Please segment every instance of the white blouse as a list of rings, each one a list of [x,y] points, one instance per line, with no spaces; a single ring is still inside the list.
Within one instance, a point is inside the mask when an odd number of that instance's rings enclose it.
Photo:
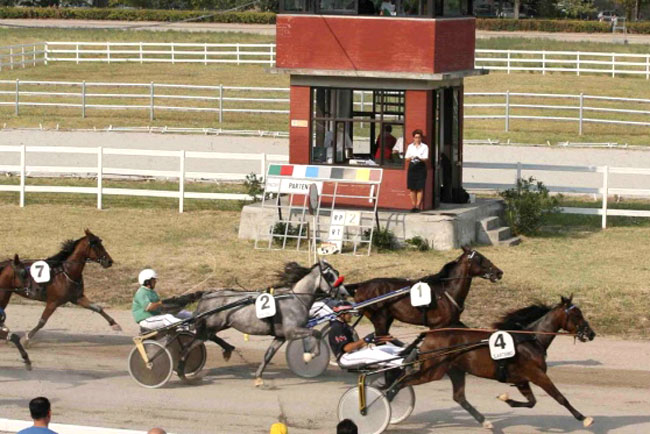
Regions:
[[[422,143],[417,147],[414,142],[408,145],[408,147],[405,156],[406,159],[410,159],[417,158],[421,160],[425,160],[429,158],[429,150],[428,146],[424,143]]]

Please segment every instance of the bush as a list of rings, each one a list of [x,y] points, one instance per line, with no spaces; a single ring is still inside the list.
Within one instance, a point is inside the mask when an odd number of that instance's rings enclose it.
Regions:
[[[399,250],[401,246],[394,233],[390,230],[386,228],[376,228],[373,233],[372,240],[372,245],[378,248],[378,250]],[[370,236],[370,231],[369,229],[363,232],[363,239],[368,240]]]
[[[256,202],[260,196],[264,193],[264,183],[263,178],[259,178],[255,173],[251,173],[246,175],[246,179],[244,183],[245,188],[248,195],[254,197]]]
[[[551,19],[508,19],[480,18],[476,20],[476,28],[479,30],[502,31],[529,31],[552,32],[596,33],[611,33],[611,23],[583,20]],[[628,33],[645,34],[650,34],[650,22],[632,22],[627,24]]]
[[[430,247],[428,243],[425,239],[420,236],[415,236],[415,237],[408,239],[405,240],[406,243],[411,246],[415,249],[419,251],[426,251],[430,250]]]
[[[522,234],[529,235],[536,234],[548,215],[559,211],[558,207],[560,198],[550,196],[548,189],[545,187],[541,181],[536,181],[534,177],[526,179],[519,179],[515,188],[499,193],[506,203],[505,218],[507,223],[516,235]]]

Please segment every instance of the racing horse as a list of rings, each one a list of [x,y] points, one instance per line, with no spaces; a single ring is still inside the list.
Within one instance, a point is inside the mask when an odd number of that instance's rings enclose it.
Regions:
[[[47,322],[49,318],[58,307],[68,302],[75,304],[100,314],[114,330],[120,332],[121,328],[114,319],[104,312],[101,307],[91,302],[84,294],[83,273],[86,263],[90,261],[99,263],[104,269],[112,266],[113,260],[104,247],[101,239],[86,229],[83,237],[76,240],[69,240],[64,242],[59,252],[45,260],[51,269],[51,276],[49,281],[41,285],[35,282],[29,275],[27,284],[32,290],[25,290],[24,292],[0,290],[0,307],[4,309],[9,302],[13,292],[23,297],[39,301],[45,302],[46,306],[38,323],[25,337],[26,346],[33,337]],[[0,268],[8,265],[11,261],[0,262]],[[31,266],[35,261],[25,261],[26,266]]]
[[[381,336],[388,335],[392,322],[396,319],[403,322],[434,328],[444,327],[458,320],[464,308],[464,302],[469,292],[473,277],[480,277],[495,282],[503,277],[503,272],[484,256],[475,250],[462,246],[463,253],[455,260],[444,265],[439,273],[413,280],[398,278],[377,278],[354,284],[346,285],[346,289],[352,294],[356,303],[371,299],[396,290],[411,286],[418,282],[426,282],[431,288],[432,302],[426,306],[415,307],[411,305],[408,293],[383,302],[377,303],[362,309],[362,313],[373,323],[376,335]]]
[[[285,265],[284,272],[277,274],[280,280],[273,292],[276,302],[276,313],[272,318],[259,319],[256,314],[256,306],[252,304],[225,310],[209,315],[196,326],[198,336],[204,340],[208,337],[228,328],[234,328],[243,333],[252,335],[273,336],[274,339],[266,351],[262,362],[255,373],[255,387],[263,385],[262,373],[284,341],[309,337],[320,339],[320,332],[312,328],[306,328],[310,309],[317,296],[332,297],[345,297],[350,296],[342,284],[343,278],[327,261],[321,260],[309,268],[303,267],[294,262]],[[201,297],[195,312],[194,316],[240,300],[246,296],[257,296],[261,293],[230,290],[220,290],[206,293]]]
[[[16,254],[9,264],[4,266],[0,270],[0,289],[4,289],[10,291],[24,288],[28,273],[26,267],[20,260],[18,255]],[[6,340],[11,342],[15,345],[21,356],[27,370],[31,370],[31,362],[27,353],[21,344],[19,336],[9,330],[4,324],[6,317],[4,309],[0,308],[0,340]]]
[[[530,386],[531,382],[541,388],[558,402],[569,410],[573,416],[587,427],[593,423],[593,418],[586,417],[573,407],[557,388],[547,375],[546,352],[559,330],[564,330],[576,336],[582,342],[594,339],[595,334],[579,308],[574,304],[571,298],[561,297],[561,302],[553,307],[537,304],[508,313],[498,322],[492,325],[496,330],[511,330],[514,339],[515,355],[500,366],[492,358],[487,342],[492,332],[483,330],[457,328],[453,329],[432,330],[421,335],[427,335],[419,349],[419,358],[422,362],[420,370],[406,378],[405,383],[413,385],[439,380],[446,372],[452,382],[453,390],[453,399],[458,403],[486,428],[492,428],[492,424],[468,402],[465,396],[465,373],[484,378],[494,379],[514,385],[528,401],[523,402],[510,399],[506,393],[497,397],[512,407],[522,407],[533,408],[537,402]]]

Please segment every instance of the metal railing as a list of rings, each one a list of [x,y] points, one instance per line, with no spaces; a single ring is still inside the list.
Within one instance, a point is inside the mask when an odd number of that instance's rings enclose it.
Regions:
[[[30,192],[49,193],[68,193],[91,194],[97,196],[97,209],[103,209],[103,195],[115,195],[149,197],[176,198],[179,202],[179,213],[184,211],[184,199],[239,200],[253,200],[249,194],[193,192],[184,191],[186,180],[233,181],[243,181],[247,174],[210,171],[186,171],[186,163],[190,160],[223,160],[225,165],[234,160],[258,162],[259,171],[252,172],[261,177],[265,177],[268,161],[288,162],[287,156],[262,153],[230,153],[133,149],[44,146],[0,146],[0,153],[19,153],[19,164],[7,165],[0,165],[0,173],[18,174],[20,181],[18,185],[10,185],[0,184],[0,191],[11,192],[19,192],[19,205],[25,207],[25,195]],[[103,187],[103,180],[110,176],[178,179],[178,191],[143,189],[113,188]],[[177,170],[157,170],[136,168],[107,166],[104,161],[106,156],[117,156],[159,158],[166,159],[177,158]],[[67,165],[63,166],[45,165],[27,165],[28,154],[55,155],[60,154],[89,156],[96,156],[96,164],[92,166]],[[61,186],[26,184],[26,179],[34,173],[47,174],[54,176],[71,175],[96,178],[96,187]]]
[[[7,69],[12,70],[16,68],[24,68],[27,66],[35,66],[41,63],[46,64],[47,42],[37,42],[35,43],[14,45],[10,46],[0,46],[0,71],[7,70]]]
[[[483,69],[505,71],[509,74],[513,72],[540,72],[544,75],[552,72],[575,73],[578,77],[582,74],[605,74],[613,77],[627,75],[643,76],[650,80],[650,54],[617,53],[597,52],[567,51],[521,50],[476,49],[475,54],[475,67]]]

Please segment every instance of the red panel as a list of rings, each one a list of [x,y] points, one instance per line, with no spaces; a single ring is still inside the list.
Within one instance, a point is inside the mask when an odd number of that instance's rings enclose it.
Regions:
[[[290,163],[295,164],[309,164],[310,130],[310,125],[311,121],[310,114],[310,88],[305,86],[290,86],[290,125],[295,124],[307,123],[307,127],[301,126],[290,126],[289,153]]]
[[[276,64],[278,68],[292,68],[338,70],[355,70],[424,73],[446,72],[473,68],[475,22],[474,18],[438,19],[419,19],[375,17],[348,17],[305,15],[277,15],[276,38],[277,49]]]
[[[283,165],[281,168],[280,175],[285,176],[291,176],[293,173],[293,166],[291,165]]]

